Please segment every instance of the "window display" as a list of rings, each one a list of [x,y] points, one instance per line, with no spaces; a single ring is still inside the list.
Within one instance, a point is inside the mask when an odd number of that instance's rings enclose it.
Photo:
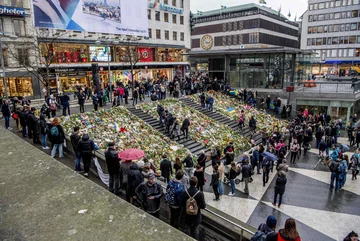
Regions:
[[[42,49],[40,51],[43,56],[43,59],[47,54],[48,52],[53,53],[53,58],[52,62],[55,63],[70,63],[89,62],[88,55],[88,47],[87,45],[75,44],[42,44],[40,49]],[[46,60],[44,58],[44,63]]]
[[[10,97],[29,96],[34,96],[33,92],[32,79],[31,77],[8,77],[10,78],[6,78],[7,84],[8,94]],[[3,80],[1,77],[0,82],[0,96],[4,95],[4,89]]]
[[[182,55],[183,51],[180,49],[172,49],[158,48],[157,51],[155,58],[155,61],[164,62],[181,62],[183,61],[183,57]]]

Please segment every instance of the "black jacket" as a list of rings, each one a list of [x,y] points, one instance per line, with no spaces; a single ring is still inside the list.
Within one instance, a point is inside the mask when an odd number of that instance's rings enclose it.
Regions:
[[[266,240],[267,241],[277,241],[277,232],[274,230],[270,228],[265,224],[267,223],[263,223],[258,227],[258,231],[259,230],[261,231],[267,235]]]
[[[186,129],[190,126],[190,122],[189,119],[185,118],[182,124],[181,130],[182,129]]]
[[[194,166],[193,161],[191,157],[186,157],[182,162],[184,165],[184,167],[189,168]]]
[[[197,160],[197,162],[201,167],[205,167],[206,162],[206,158],[205,154],[201,154],[201,156],[200,154]]]
[[[4,117],[5,116],[10,116],[11,115],[10,108],[9,104],[5,105],[6,104],[3,104],[1,110],[1,111]]]
[[[248,164],[247,164],[243,166],[241,172],[242,172],[242,176],[243,178],[247,178],[251,177],[251,166]]]
[[[218,185],[219,177],[219,173],[218,171],[212,174],[212,176],[210,186],[216,186]]]
[[[278,176],[276,180],[275,188],[275,192],[276,192],[280,194],[284,194],[285,190],[285,186],[287,182],[287,178],[285,177]]]
[[[195,199],[197,203],[198,209],[199,207],[198,214],[196,215],[186,215],[186,224],[191,226],[195,226],[200,224],[202,220],[201,211],[201,209],[205,209],[206,207],[205,199],[204,198],[204,194],[201,192],[200,192],[195,196],[194,196],[198,191],[199,190],[195,187],[189,187],[191,188],[187,189],[188,193],[188,195],[185,190],[184,190],[182,194],[182,205],[184,208],[185,214],[186,212],[186,202],[189,198],[189,195]]]
[[[205,183],[204,178],[204,173],[203,169],[202,171],[195,170],[193,175],[196,177],[197,177],[198,181],[198,186],[204,186]]]
[[[43,134],[47,134],[46,131],[47,124],[45,118],[45,116],[44,115],[40,115],[40,133]]]
[[[232,168],[230,168],[229,177],[229,179],[235,179],[239,174],[239,172],[237,172]]]
[[[143,182],[136,188],[135,193],[136,194],[138,203],[142,206],[145,211],[149,213],[153,213],[159,211],[160,209],[160,200],[163,195],[163,191],[161,185],[155,182],[152,186],[149,186],[147,182]],[[154,196],[154,199],[149,199],[148,196]]]
[[[36,128],[36,126],[38,119],[33,112],[29,112],[29,114],[27,116],[27,122],[28,126],[32,128],[32,129],[35,128]]]
[[[167,159],[165,159],[161,161],[160,166],[161,176],[163,176],[163,177],[168,179],[169,182],[170,178],[170,175],[173,174],[172,166],[170,161]]]
[[[84,134],[82,138],[79,142],[78,146],[78,150],[81,154],[85,154],[91,153],[94,149],[94,142],[89,138],[88,134]]]
[[[78,103],[80,104],[84,104],[85,103],[86,95],[84,93],[80,94],[80,93],[77,95],[78,99]]]
[[[70,138],[74,152],[78,152],[78,146],[79,142],[81,139],[81,138],[77,133],[73,132],[71,136],[70,137]]]
[[[112,149],[108,149],[105,153],[106,162],[107,166],[108,172],[110,175],[119,175],[120,171],[120,161],[118,157],[118,153],[114,150]]]
[[[51,134],[49,135],[50,137],[49,139],[52,144],[63,144],[65,139],[65,134],[61,125],[57,125],[56,127],[57,127],[59,135],[57,136],[52,136]]]
[[[127,194],[128,195],[131,197],[135,195],[135,191],[136,189],[144,180],[143,176],[137,164],[136,163],[132,163],[132,164],[130,167],[127,178],[127,184],[126,188]]]

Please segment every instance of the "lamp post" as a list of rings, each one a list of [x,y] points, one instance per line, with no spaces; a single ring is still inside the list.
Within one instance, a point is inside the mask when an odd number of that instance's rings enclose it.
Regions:
[[[5,94],[7,100],[8,98],[8,93],[6,79],[5,69],[4,56],[2,49],[2,38],[0,38],[0,43],[1,59],[1,63],[3,74],[2,73],[4,88],[4,90]],[[0,32],[0,35],[6,37],[8,37],[13,40],[17,39],[17,36],[15,35],[9,34],[4,32]]]

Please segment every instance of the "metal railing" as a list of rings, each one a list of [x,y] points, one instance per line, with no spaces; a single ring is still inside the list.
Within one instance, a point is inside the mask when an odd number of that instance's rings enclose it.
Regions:
[[[352,82],[353,81],[331,82],[316,81],[312,82],[304,81],[305,82],[287,83],[287,86],[293,86],[294,88],[294,92],[315,93],[334,93],[355,94],[360,93],[360,81]]]

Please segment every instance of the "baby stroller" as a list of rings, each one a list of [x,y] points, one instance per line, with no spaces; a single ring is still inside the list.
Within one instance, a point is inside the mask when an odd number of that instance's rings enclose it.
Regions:
[[[230,180],[229,178],[231,166],[230,165],[226,165],[224,169],[224,178],[223,180],[224,184],[228,185],[230,184]],[[239,184],[241,181],[240,179],[236,177],[235,180],[235,184]],[[241,165],[239,165],[237,164],[241,164],[241,162],[238,162],[236,163],[238,167],[241,171]]]

